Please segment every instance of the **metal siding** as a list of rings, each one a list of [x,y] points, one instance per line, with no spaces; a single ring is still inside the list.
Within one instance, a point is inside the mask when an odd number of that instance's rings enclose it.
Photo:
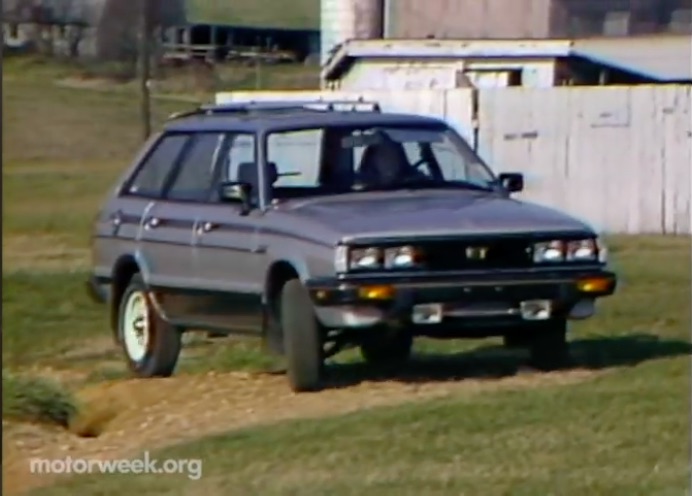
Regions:
[[[692,80],[692,36],[680,35],[676,36],[659,36],[621,39],[590,39],[576,40],[572,50],[573,54],[604,64],[663,81],[673,81]]]
[[[340,82],[340,90],[348,91],[363,90],[399,90],[406,89],[410,90],[427,89],[452,89],[456,87],[456,73],[464,66],[458,62],[396,61],[361,60],[356,63]]]
[[[474,135],[472,123],[473,117],[473,89],[462,88],[448,91],[428,90],[413,91],[397,90],[327,91],[265,91],[225,92],[216,94],[215,102],[219,104],[248,101],[304,101],[308,100],[337,101],[354,101],[361,98],[370,102],[374,101],[379,102],[384,111],[410,113],[444,119],[453,126],[464,138],[473,143]]]
[[[520,171],[527,175],[526,190],[517,197],[561,209],[590,223],[603,232],[632,234],[657,233],[692,234],[690,197],[692,192],[692,110],[691,105],[692,87],[680,85],[652,86],[532,89],[524,88],[479,89],[479,153],[497,171]],[[217,95],[217,102],[268,99],[353,99],[361,97],[369,101],[379,101],[385,110],[423,114],[445,119],[473,144],[473,90],[464,88],[449,90],[392,91],[262,92],[227,93]]]
[[[390,0],[386,7],[386,36],[392,38],[422,38],[430,36],[441,38],[547,38],[550,22],[551,0],[452,0],[437,0],[433,2],[421,2],[421,0]]]
[[[480,95],[480,151],[498,168],[527,173],[527,188],[522,197],[559,208],[586,220],[605,232],[634,234],[647,233],[691,234],[690,217],[690,150],[692,143],[692,124],[690,120],[690,86],[639,86],[633,87],[576,88],[481,90]]]
[[[344,44],[323,67],[321,74],[323,84],[341,77],[351,69],[353,63],[360,64],[366,61],[379,60],[388,60],[397,64],[408,63],[412,60],[417,60],[424,64],[438,63],[442,61],[462,65],[466,59],[499,59],[516,64],[530,64],[537,60],[543,61],[570,56],[571,42],[567,40],[446,40],[408,39],[406,40],[352,40]]]
[[[382,59],[361,59],[356,61],[339,82],[339,90],[366,90],[433,89],[446,90],[468,86],[460,76],[461,73],[478,87],[503,87],[508,85],[508,70],[522,70],[522,85],[530,87],[550,87],[554,84],[555,64],[553,60],[538,60],[524,61],[509,59],[504,60],[490,59],[469,61],[457,60],[411,60],[390,61]]]

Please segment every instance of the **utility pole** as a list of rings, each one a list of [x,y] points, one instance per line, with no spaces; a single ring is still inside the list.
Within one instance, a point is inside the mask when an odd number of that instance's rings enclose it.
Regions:
[[[150,85],[151,69],[150,65],[151,59],[151,17],[150,0],[139,0],[138,4],[140,8],[139,17],[140,30],[139,37],[139,63],[141,107],[141,114],[143,139],[147,140],[151,133],[151,104]]]

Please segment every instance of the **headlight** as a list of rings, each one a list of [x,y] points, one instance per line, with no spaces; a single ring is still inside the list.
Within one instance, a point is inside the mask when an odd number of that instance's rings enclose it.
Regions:
[[[607,251],[598,239],[589,238],[587,239],[573,240],[565,241],[557,240],[541,242],[534,244],[533,249],[533,256],[534,262],[540,264],[565,262],[595,262],[606,263]]]
[[[335,259],[335,265],[337,272],[345,272],[350,270],[359,271],[366,271],[382,269],[389,269],[393,270],[414,268],[418,266],[420,262],[419,251],[415,248],[411,246],[407,246],[384,248],[373,247],[359,248],[350,248],[344,245],[337,247]]]
[[[418,261],[417,252],[412,246],[405,246],[403,247],[387,248],[385,251],[385,268],[391,269],[404,268],[411,268],[416,266]]]
[[[378,248],[371,247],[373,248],[355,249],[351,250],[349,254],[349,269],[360,270],[372,270],[380,268],[382,265],[382,251]]]
[[[537,263],[552,263],[563,262],[565,259],[565,247],[563,242],[558,240],[553,241],[541,242],[534,244],[533,254],[534,262]]]
[[[567,244],[567,261],[596,261],[599,257],[599,248],[595,239],[585,239],[583,240],[569,241]]]

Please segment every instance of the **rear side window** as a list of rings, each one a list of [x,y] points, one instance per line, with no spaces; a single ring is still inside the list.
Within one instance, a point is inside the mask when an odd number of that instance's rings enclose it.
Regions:
[[[185,145],[188,138],[186,135],[171,135],[163,138],[156,144],[154,149],[148,156],[139,168],[131,182],[127,191],[130,194],[149,197],[157,197],[161,196],[167,179],[171,172]]]
[[[204,201],[208,200],[213,180],[214,167],[217,160],[219,151],[223,141],[224,135],[220,133],[199,133],[194,136],[194,140],[185,155],[167,195],[167,199],[186,201]]]

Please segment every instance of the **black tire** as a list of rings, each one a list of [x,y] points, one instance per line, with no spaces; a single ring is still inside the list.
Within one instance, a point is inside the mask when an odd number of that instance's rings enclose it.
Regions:
[[[323,330],[316,318],[312,301],[307,290],[297,278],[287,282],[282,289],[280,299],[280,318],[283,337],[288,379],[291,389],[295,392],[318,391],[322,386],[324,366]]]
[[[180,330],[161,319],[152,303],[146,287],[140,274],[135,274],[130,281],[120,302],[118,317],[118,332],[125,357],[129,368],[137,376],[142,378],[163,377],[168,377],[173,374],[181,351],[182,342]],[[146,315],[135,319],[145,326],[141,333],[146,335],[146,342],[143,347],[140,340],[137,344],[133,344],[134,337],[131,335],[138,324],[132,322],[130,331],[125,330],[131,315],[127,313],[129,306],[134,305],[135,300],[146,308]]]
[[[410,359],[413,343],[413,339],[411,334],[405,332],[387,333],[386,330],[372,330],[373,334],[369,336],[362,342],[360,347],[362,355],[367,364],[377,367],[383,367],[389,369],[394,369],[402,366]]]
[[[529,348],[530,356],[529,364],[532,368],[543,371],[552,371],[562,369],[569,366],[571,361],[567,339],[567,324],[565,320],[558,320],[545,324],[532,332]]]

